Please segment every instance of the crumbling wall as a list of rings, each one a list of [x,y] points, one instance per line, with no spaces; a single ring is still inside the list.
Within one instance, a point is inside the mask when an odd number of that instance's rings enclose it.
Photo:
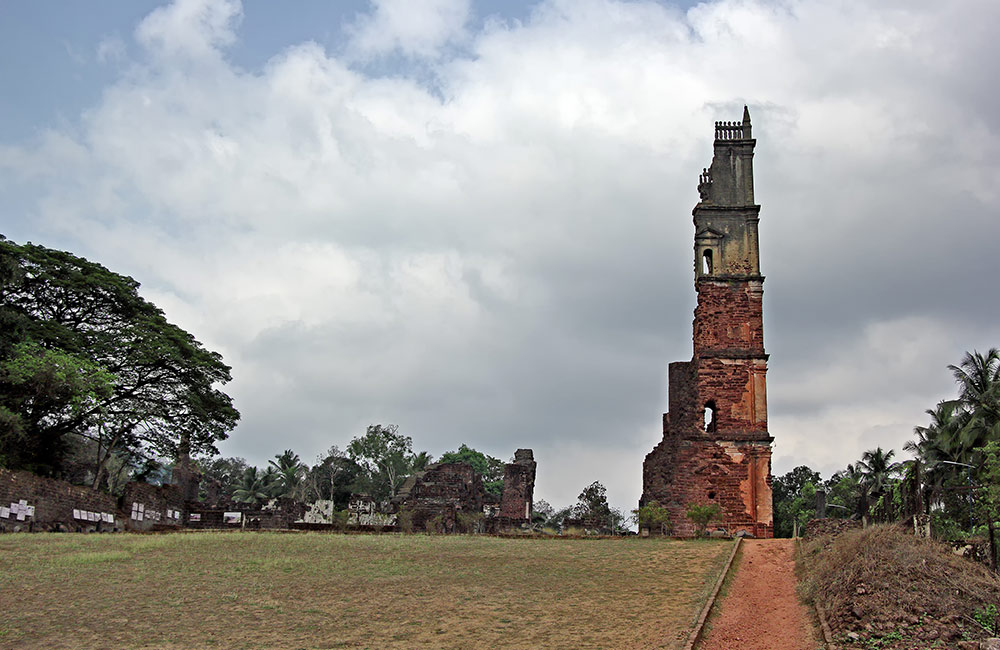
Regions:
[[[471,465],[464,463],[431,464],[425,471],[416,473],[408,478],[393,501],[399,508],[399,524],[414,531],[459,532],[470,524],[462,521],[462,514],[469,520],[482,518],[484,498],[484,492],[481,476],[475,472]]]
[[[8,532],[29,531],[62,531],[83,532],[112,531],[124,528],[125,522],[118,512],[116,500],[112,496],[86,487],[76,486],[64,481],[38,476],[26,471],[12,471],[0,468],[0,531]]]
[[[861,522],[856,520],[840,518],[816,518],[809,520],[806,524],[803,537],[813,539],[826,536],[833,538],[838,536],[847,531],[862,527]]]
[[[348,506],[349,513],[348,518],[348,525],[353,527],[381,529],[397,525],[397,513],[384,512],[370,496],[362,494],[352,496]]]
[[[188,515],[185,527],[199,529],[244,529],[257,530],[290,529],[294,523],[302,520],[308,508],[307,504],[283,497],[271,500],[263,504],[251,503],[222,502],[215,507],[207,507],[202,504],[188,502]]]
[[[126,485],[121,501],[124,511],[128,514],[127,527],[133,530],[144,530],[178,528],[183,525],[186,508],[183,491],[180,487],[173,485],[156,486],[143,482],[131,482]]]
[[[533,458],[533,453],[531,449],[517,449],[514,456],[514,462],[505,465],[504,484],[500,507],[501,527],[516,526],[530,523],[531,511],[533,503],[533,492],[537,465]]]
[[[669,512],[674,536],[694,536],[698,528],[686,517],[690,504],[704,505],[714,503],[720,506],[722,513],[719,522],[712,522],[734,535],[743,532],[758,537],[773,537],[770,483],[770,468],[771,454],[769,445],[753,442],[683,438],[663,441],[648,455],[644,464],[644,485],[643,504],[655,500]]]
[[[762,289],[759,282],[751,280],[743,282],[718,281],[702,278],[697,282],[698,302],[695,313],[693,340],[695,358],[708,351],[714,352],[731,351],[763,353]]]

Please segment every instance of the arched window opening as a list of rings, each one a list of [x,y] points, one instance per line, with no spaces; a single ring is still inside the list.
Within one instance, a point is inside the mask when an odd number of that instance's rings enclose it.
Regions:
[[[710,275],[713,273],[713,258],[712,251],[708,249],[704,250],[702,259],[703,265],[702,270],[703,274]]]
[[[716,495],[716,492],[714,491],[709,491],[708,494],[708,498],[711,500],[715,499]]]
[[[704,415],[704,426],[706,432],[715,432],[717,425],[717,408],[714,400],[710,400],[705,404]]]

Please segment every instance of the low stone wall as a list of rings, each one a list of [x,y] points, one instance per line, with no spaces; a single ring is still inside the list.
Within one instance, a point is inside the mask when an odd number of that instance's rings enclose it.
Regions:
[[[127,522],[118,511],[116,500],[110,495],[63,481],[38,476],[26,471],[12,471],[0,468],[0,531],[9,532],[32,531],[40,532],[47,531],[100,532],[123,530]]]
[[[289,499],[274,499],[263,505],[240,503],[225,503],[216,508],[208,508],[192,502],[188,502],[188,511],[184,527],[195,529],[251,529],[255,530],[270,529],[290,529],[294,523],[302,521],[308,508],[306,504]]]
[[[173,485],[155,486],[147,483],[131,482],[126,485],[122,501],[122,509],[128,514],[127,527],[132,530],[162,530],[182,527],[186,510],[187,510],[181,489]]]
[[[835,537],[849,530],[861,528],[862,524],[858,521],[849,519],[829,518],[821,518],[808,521],[805,528],[804,537],[812,539],[825,536]]]

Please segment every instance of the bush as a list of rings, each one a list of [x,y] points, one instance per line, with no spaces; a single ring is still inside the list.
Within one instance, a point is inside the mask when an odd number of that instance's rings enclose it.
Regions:
[[[698,532],[699,536],[704,536],[709,523],[718,518],[721,513],[721,509],[719,505],[714,503],[701,505],[691,503],[689,506],[686,514],[689,519],[698,526],[699,530]]]
[[[457,512],[457,521],[459,529],[463,532],[468,533],[479,533],[479,526],[484,517],[483,512]]]
[[[669,535],[672,531],[672,527],[669,512],[656,501],[654,500],[637,509],[632,511],[635,518],[640,529],[644,528],[648,529],[652,532],[657,530],[663,535]]]
[[[445,527],[444,518],[441,514],[428,518],[425,523],[425,531],[429,533],[445,533]]]

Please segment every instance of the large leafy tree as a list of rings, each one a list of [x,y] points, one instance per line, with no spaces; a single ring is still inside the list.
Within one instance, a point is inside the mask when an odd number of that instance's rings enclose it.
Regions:
[[[207,490],[210,483],[215,483],[221,496],[232,497],[235,490],[241,485],[244,474],[249,466],[246,460],[240,457],[218,457],[213,459],[203,459],[198,462],[199,468],[203,476],[202,487]]]
[[[50,474],[59,474],[69,436],[82,436],[98,443],[94,483],[98,486],[109,462],[116,455],[175,457],[186,453],[217,454],[215,443],[226,438],[240,417],[229,396],[217,388],[230,380],[230,369],[218,354],[205,349],[191,334],[168,322],[161,311],[138,294],[139,282],[69,253],[30,244],[18,245],[0,237],[0,464]]]
[[[598,480],[585,487],[578,497],[578,501],[574,508],[573,514],[577,518],[594,520],[603,522],[610,521],[611,511],[607,498],[606,489]]]
[[[430,458],[426,453],[413,454],[411,437],[399,433],[398,426],[393,424],[387,425],[376,424],[368,426],[365,434],[354,438],[347,446],[348,456],[361,467],[362,471],[355,484],[357,491],[368,493],[375,501],[380,502],[395,496],[407,476],[414,471],[415,465],[421,464],[426,465]]]
[[[308,472],[305,480],[306,486],[306,498],[311,501],[320,500],[333,500],[337,509],[347,509],[352,492],[352,488],[362,472],[362,468],[336,446],[332,446],[327,452],[319,457],[316,463]]]
[[[458,450],[446,452],[439,458],[438,463],[466,463],[472,466],[474,471],[482,476],[483,483],[485,491],[498,496],[502,494],[505,465],[500,459],[487,455],[462,443]]]
[[[795,521],[802,525],[815,514],[815,486],[820,485],[820,474],[803,465],[799,466],[782,476],[773,478],[772,487],[774,514],[774,533],[776,537],[791,537],[795,529]]]

